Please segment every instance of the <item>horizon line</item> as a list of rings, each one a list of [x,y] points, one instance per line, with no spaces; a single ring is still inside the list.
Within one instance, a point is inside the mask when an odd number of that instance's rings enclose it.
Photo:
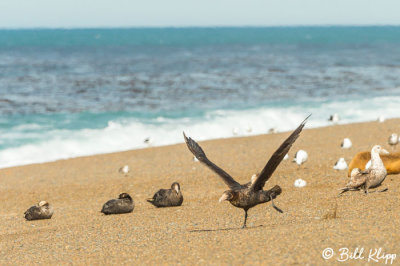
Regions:
[[[173,25],[163,26],[104,26],[77,26],[67,27],[69,26],[61,27],[42,26],[34,27],[0,27],[0,30],[74,30],[97,29],[173,29],[196,28],[255,28],[285,28],[308,27],[371,27],[399,27],[400,23],[398,24],[391,24],[386,24],[292,24],[270,25],[202,25],[204,26],[198,25],[174,26]]]

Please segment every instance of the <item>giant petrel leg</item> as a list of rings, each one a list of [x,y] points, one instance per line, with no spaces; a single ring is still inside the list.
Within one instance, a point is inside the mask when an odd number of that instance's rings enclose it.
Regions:
[[[247,211],[249,210],[245,209],[244,208],[245,213],[245,217],[243,227],[242,225],[242,229],[245,228],[246,228],[246,223],[248,215]]]

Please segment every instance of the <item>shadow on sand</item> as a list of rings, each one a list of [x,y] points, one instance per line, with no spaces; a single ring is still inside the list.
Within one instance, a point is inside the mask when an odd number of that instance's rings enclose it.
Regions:
[[[259,228],[259,227],[263,227],[265,225],[257,225],[259,226],[255,226],[243,228],[239,227],[240,228],[230,228],[214,229],[203,229],[193,230],[189,230],[189,232],[210,232],[227,231],[238,230],[247,229],[247,230]]]

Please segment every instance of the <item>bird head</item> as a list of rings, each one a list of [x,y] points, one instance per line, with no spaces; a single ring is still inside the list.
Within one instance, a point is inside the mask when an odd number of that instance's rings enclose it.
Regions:
[[[39,207],[46,206],[50,205],[49,204],[48,202],[44,201],[40,201],[38,204]]]
[[[377,145],[373,146],[373,147],[371,151],[371,153],[376,153],[381,155],[384,154],[389,154],[389,152],[381,147],[380,145]]]
[[[119,199],[127,199],[132,200],[131,196],[127,193],[122,193],[119,195]]]
[[[171,189],[175,190],[177,194],[178,193],[180,192],[180,187],[179,183],[175,182],[171,185]]]
[[[219,200],[219,203],[221,203],[221,202],[226,200],[229,201],[232,199],[233,199],[233,195],[231,191],[225,191],[222,195]]]

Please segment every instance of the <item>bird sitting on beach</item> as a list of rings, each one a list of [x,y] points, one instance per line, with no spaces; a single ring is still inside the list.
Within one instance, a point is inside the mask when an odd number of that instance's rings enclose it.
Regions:
[[[149,199],[147,199],[147,201],[157,207],[166,207],[181,206],[183,201],[183,196],[181,192],[179,183],[175,182],[171,185],[171,189],[161,189],[157,192],[154,194],[153,198]]]
[[[339,158],[339,159],[335,164],[333,168],[333,169],[338,170],[343,170],[347,169],[348,166],[347,165],[346,160],[345,162],[344,158]]]
[[[390,137],[388,139],[388,143],[392,148],[392,150],[395,150],[397,145],[399,141],[399,139],[398,134],[394,133],[392,133]]]
[[[352,143],[350,139],[348,138],[344,138],[341,144],[341,148],[344,149],[348,149],[352,147]]]
[[[48,202],[44,201],[40,201],[39,203],[31,207],[26,211],[25,210],[24,216],[26,220],[33,220],[46,219],[50,219],[52,216],[54,212],[53,208]]]
[[[345,192],[352,190],[359,190],[362,188],[367,195],[368,193],[368,188],[375,188],[381,185],[381,184],[387,176],[387,172],[381,159],[379,154],[385,154],[389,153],[378,145],[375,145],[371,151],[371,166],[367,170],[363,171],[358,168],[353,169],[350,176],[350,180],[346,186],[346,187],[340,189],[342,190],[339,195]]]
[[[307,183],[306,181],[300,178],[298,179],[296,179],[294,183],[294,186],[300,188],[305,187]]]
[[[240,184],[236,181],[231,176],[208,159],[205,153],[199,145],[192,139],[184,134],[184,138],[189,150],[203,163],[221,177],[224,182],[229,188],[229,190],[225,191],[219,200],[219,202],[227,200],[235,207],[244,209],[245,214],[243,228],[245,228],[248,215],[248,210],[256,205],[271,201],[272,205],[277,211],[282,212],[282,210],[275,206],[273,201],[277,196],[281,194],[282,190],[277,184],[269,190],[264,191],[263,188],[276,169],[300,134],[308,118],[308,116],[280,146],[271,157],[259,175],[252,178],[251,182],[244,184]]]
[[[129,213],[133,211],[135,205],[133,200],[129,194],[127,193],[121,193],[118,199],[113,199],[106,202],[103,206],[101,212],[107,215],[112,214],[116,214]]]
[[[124,173],[122,174],[127,175],[129,173],[130,169],[128,165],[126,165],[124,166],[120,168],[119,167],[119,171],[118,169],[119,173]]]
[[[297,163],[299,167],[303,164],[308,160],[308,153],[306,151],[302,150],[298,150],[295,155],[293,161]]]

